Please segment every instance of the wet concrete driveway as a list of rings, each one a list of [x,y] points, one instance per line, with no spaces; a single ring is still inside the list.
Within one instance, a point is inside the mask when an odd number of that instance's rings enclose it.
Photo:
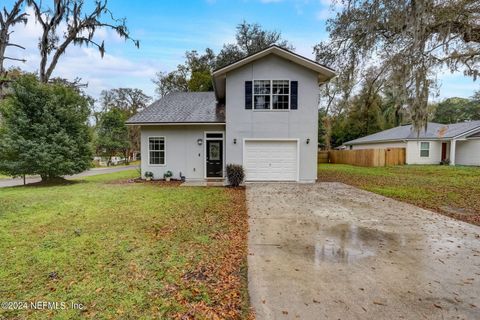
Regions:
[[[247,202],[250,218],[249,249],[249,290],[252,304],[258,319],[480,319],[480,227],[454,220],[435,213],[338,183],[318,183],[309,185],[291,184],[252,184],[247,186]]]

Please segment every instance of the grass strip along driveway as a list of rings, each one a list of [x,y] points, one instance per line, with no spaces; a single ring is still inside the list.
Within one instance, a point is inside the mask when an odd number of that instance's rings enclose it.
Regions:
[[[447,215],[460,220],[475,224],[480,226],[480,168],[474,167],[428,166],[430,165],[418,166],[408,165],[404,166],[382,167],[361,167],[337,164],[319,164],[318,169],[318,175],[319,181],[338,181],[389,197],[403,201]]]
[[[246,254],[247,216],[245,206],[245,193],[243,189],[178,187],[178,184],[126,183],[127,179],[137,176],[136,170],[91,177],[59,186],[31,186],[0,189],[0,301],[33,301],[66,302],[66,310],[0,310],[0,318],[19,319],[43,319],[53,317],[57,319],[99,318],[113,319],[194,318],[249,318],[246,273]],[[71,309],[71,303],[84,306],[83,310]]]

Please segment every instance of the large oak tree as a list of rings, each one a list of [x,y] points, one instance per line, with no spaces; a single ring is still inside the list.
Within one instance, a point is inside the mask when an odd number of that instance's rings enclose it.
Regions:
[[[453,72],[461,72],[476,79],[480,71],[480,1],[473,0],[342,0],[340,12],[326,23],[331,39],[316,46],[317,59],[322,62],[340,61],[337,65],[347,62],[348,66],[339,70],[341,74],[338,81],[340,96],[348,96],[356,85],[355,81],[360,68],[366,68],[372,65],[381,66],[389,80],[389,87],[394,91],[398,108],[405,104],[410,108],[412,121],[417,132],[427,125],[429,96],[436,87],[436,74],[448,68]]]
[[[142,90],[134,88],[118,88],[114,89],[101,91],[100,102],[102,108],[101,112],[97,113],[97,124],[100,124],[104,114],[114,110],[119,111],[125,120],[144,109],[151,100],[151,97],[145,94]],[[140,150],[140,126],[127,126],[127,138],[129,143],[126,149],[126,160],[128,163],[128,156],[132,155]]]
[[[217,69],[236,61],[246,56],[262,50],[274,44],[289,49],[293,50],[292,45],[287,41],[283,39],[281,33],[276,31],[265,30],[261,25],[254,23],[252,24],[244,21],[236,27],[236,43],[225,44],[217,55],[208,47],[202,55],[196,51],[187,51],[185,63],[178,66],[177,69],[170,72],[159,72],[152,80],[156,86],[156,93],[161,97],[171,92],[186,92],[213,91],[213,84],[211,74],[213,70]]]

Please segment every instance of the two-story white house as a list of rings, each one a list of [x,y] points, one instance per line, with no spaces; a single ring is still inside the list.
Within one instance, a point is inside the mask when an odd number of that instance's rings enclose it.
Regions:
[[[176,179],[182,175],[188,180],[221,179],[225,177],[226,164],[241,164],[246,172],[246,181],[284,181],[315,182],[317,174],[318,117],[319,86],[336,76],[333,70],[314,61],[277,46],[272,46],[213,72],[214,92],[181,92],[168,94],[128,120],[127,124],[141,126],[141,168],[143,177],[146,171],[152,172],[155,179],[161,179],[166,171],[172,171]]]

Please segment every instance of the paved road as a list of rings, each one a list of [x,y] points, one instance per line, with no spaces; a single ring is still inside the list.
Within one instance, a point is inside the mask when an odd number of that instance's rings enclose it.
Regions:
[[[248,268],[250,298],[258,319],[480,319],[480,227],[461,222],[423,209],[338,183],[319,183],[310,185],[292,184],[257,184],[247,185],[247,203],[250,219]]]
[[[88,170],[79,174],[74,175],[70,176],[66,176],[67,179],[71,179],[84,177],[102,174],[109,173],[124,171],[138,168],[138,165],[130,165],[128,166],[122,166],[106,168],[96,168]],[[23,178],[16,178],[14,179],[0,179],[0,188],[5,187],[9,187],[23,185]],[[39,177],[31,177],[26,179],[27,184],[35,183],[41,180]]]

